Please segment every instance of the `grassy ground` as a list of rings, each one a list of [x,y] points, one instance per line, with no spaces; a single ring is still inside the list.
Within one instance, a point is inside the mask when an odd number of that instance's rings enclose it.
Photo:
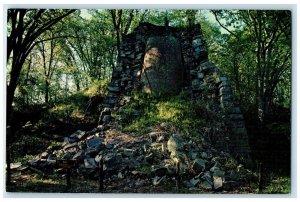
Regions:
[[[71,181],[71,187],[67,187],[66,176],[64,175],[50,175],[48,176],[28,170],[23,172],[17,171],[13,171],[13,181],[12,185],[7,186],[7,192],[25,192],[48,193],[100,193],[97,179],[90,179],[72,175]],[[144,186],[134,187],[130,187],[126,186],[128,183],[126,179],[110,181],[109,184],[106,180],[104,193],[157,193],[200,194],[290,194],[290,180],[288,177],[276,176],[264,187],[262,192],[258,192],[258,185],[255,183],[251,183],[240,187],[229,192],[225,191],[216,192],[204,190],[190,190],[182,186],[176,189],[175,181],[169,180],[165,184],[158,186],[151,186],[150,182]]]
[[[193,138],[197,138],[199,133],[215,133],[221,130],[224,126],[220,120],[220,116],[209,110],[204,102],[199,102],[191,103],[188,98],[188,94],[182,93],[180,95],[172,97],[162,96],[154,96],[150,98],[145,94],[137,94],[133,96],[134,102],[123,108],[121,114],[114,114],[114,118],[122,118],[122,128],[123,132],[133,135],[145,134],[147,128],[163,122],[172,122],[185,134]],[[67,187],[65,176],[56,174],[48,175],[29,169],[23,170],[14,170],[12,175],[13,183],[7,187],[7,191],[12,192],[51,192],[58,193],[62,192],[79,193],[98,193],[98,183],[96,179],[89,179],[73,175],[71,181],[72,187]],[[74,124],[70,123],[61,123],[61,126],[57,125],[42,124],[33,126],[20,131],[20,138],[12,145],[13,155],[13,162],[20,162],[24,164],[35,156],[44,151],[49,147],[54,147],[60,144],[64,136],[68,136],[78,129],[85,130],[80,124]],[[215,192],[203,190],[189,190],[181,186],[177,189],[174,181],[170,180],[161,186],[152,186],[151,181],[147,182],[144,186],[134,187],[128,187],[128,179],[112,181],[105,181],[105,193],[193,193],[202,194]],[[291,181],[289,176],[282,175],[276,172],[269,171],[265,177],[265,181],[262,194],[286,194],[290,193],[291,187]],[[245,194],[252,193],[259,193],[258,188],[257,179],[251,179],[243,186],[229,192],[222,191],[217,193]],[[58,106],[57,110],[52,112],[53,117],[62,117],[66,110],[63,106],[62,110]],[[82,126],[90,127],[85,121]],[[256,172],[254,176],[258,176]]]

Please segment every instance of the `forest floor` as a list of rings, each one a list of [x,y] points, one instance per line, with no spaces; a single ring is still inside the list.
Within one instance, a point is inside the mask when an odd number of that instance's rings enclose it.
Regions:
[[[54,174],[48,175],[38,170],[25,166],[27,161],[43,151],[49,146],[58,144],[63,138],[61,134],[50,134],[42,136],[34,135],[30,133],[25,134],[14,144],[18,149],[15,148],[15,165],[19,165],[16,162],[21,162],[22,166],[20,167],[16,166],[16,168],[12,170],[12,184],[7,186],[6,189],[9,192],[45,193],[111,193],[132,193],[157,194],[161,193],[166,194],[258,194],[258,184],[254,182],[248,183],[233,190],[229,191],[212,191],[201,189],[189,189],[183,186],[176,187],[176,179],[171,179],[163,184],[155,186],[152,185],[151,179],[144,179],[141,183],[141,181],[132,182],[132,179],[125,176],[121,178],[117,178],[113,180],[108,180],[104,179],[104,190],[100,192],[98,180],[76,175],[75,173],[71,174],[71,186],[67,187],[66,174]],[[262,194],[288,194],[290,191],[290,178],[285,176],[273,175],[271,180],[265,185]],[[127,186],[130,184],[134,184],[135,182],[139,186]],[[71,125],[68,130],[73,131]],[[49,135],[55,138],[49,139]],[[41,147],[36,147],[37,143]],[[53,132],[57,132],[54,129]]]
[[[47,150],[61,147],[65,137],[69,137],[73,133],[78,130],[89,131],[97,127],[97,110],[93,109],[94,113],[87,117],[81,113],[75,113],[75,119],[65,119],[66,116],[62,116],[66,110],[63,108],[62,112],[52,112],[46,115],[46,119],[24,124],[19,128],[14,142],[11,147],[12,168],[12,184],[6,187],[7,192],[62,193],[99,193],[99,183],[96,177],[86,177],[80,176],[71,171],[71,186],[67,187],[67,181],[65,172],[58,173],[56,172],[47,174],[28,165],[28,161],[33,159],[42,153]],[[199,132],[194,129],[200,127],[205,128],[219,125],[222,130],[222,119],[211,115],[200,102],[199,105],[192,104],[184,98],[188,96],[178,96],[173,98],[142,99],[138,97],[138,105],[134,103],[122,109],[122,113],[115,116],[116,119],[120,118],[126,121],[123,125],[117,125],[120,130],[116,133],[123,137],[116,137],[112,132],[112,136],[108,138],[106,133],[104,139],[110,139],[108,143],[121,140],[123,144],[116,143],[115,145],[120,145],[119,152],[125,151],[132,142],[129,141],[126,143],[125,139],[134,140],[145,138],[146,131],[157,124],[164,122],[168,122],[175,123],[176,127],[181,126],[182,131],[188,131],[188,136],[199,140]],[[110,177],[104,178],[104,189],[100,192],[107,193],[142,193],[201,194],[289,194],[291,191],[291,180],[290,175],[280,171],[268,169],[270,170],[264,170],[264,180],[262,192],[258,190],[257,170],[250,171],[252,177],[243,181],[247,182],[227,191],[223,190],[213,191],[195,187],[187,188],[177,179],[167,176],[163,183],[159,184],[153,185],[153,177],[132,177],[129,173],[125,172]],[[271,160],[275,162],[275,165],[284,166],[273,159],[287,152],[281,152],[286,146],[280,141],[275,145],[273,139],[263,140],[261,146],[265,148],[266,142],[277,147],[272,150],[279,151]],[[141,167],[136,170],[146,173],[151,171],[148,164],[147,169]],[[253,134],[257,134],[257,128],[254,123],[254,131],[248,130]],[[270,136],[280,138],[279,134],[272,132]],[[262,131],[261,137],[270,131]],[[139,150],[143,146],[136,141]],[[282,130],[276,129],[272,124],[272,128],[277,132]],[[260,156],[271,156],[255,152]],[[205,112],[206,116],[197,116]],[[251,139],[257,141],[257,135]],[[74,106],[79,105],[75,101]],[[131,150],[137,148],[131,146]],[[160,161],[165,159],[157,159]]]
[[[165,194],[249,194],[258,193],[258,191],[255,187],[255,185],[251,185],[238,188],[240,189],[229,191],[220,191],[216,192],[200,189],[190,190],[184,187],[178,187],[177,189],[175,179],[173,183],[169,183],[162,185],[155,186],[151,186],[151,180],[144,185],[137,188],[130,188],[128,185],[128,179],[118,179],[111,183],[106,185],[103,191],[99,191],[99,185],[97,180],[89,179],[81,177],[75,176],[71,176],[71,186],[67,187],[66,176],[58,175],[45,176],[41,173],[37,173],[34,171],[28,170],[26,171],[14,171],[12,178],[12,185],[7,186],[7,191],[12,192],[23,192],[46,193],[112,193],[133,193],[156,194],[162,193]]]

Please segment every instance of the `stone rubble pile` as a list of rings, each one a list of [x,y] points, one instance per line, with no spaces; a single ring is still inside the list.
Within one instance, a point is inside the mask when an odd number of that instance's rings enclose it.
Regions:
[[[162,123],[157,127],[149,129],[149,133],[141,137],[134,137],[114,129],[105,130],[104,127],[95,129],[87,132],[78,130],[70,136],[65,138],[61,147],[49,149],[28,162],[29,166],[47,173],[64,173],[63,169],[57,166],[56,160],[73,160],[76,162],[75,166],[72,170],[73,175],[89,177],[94,179],[98,178],[100,158],[103,156],[105,180],[105,186],[115,189],[122,184],[121,190],[126,187],[127,191],[149,186],[170,186],[175,187],[176,180],[180,179],[179,186],[184,187],[190,190],[205,190],[209,191],[230,190],[237,188],[243,182],[242,179],[247,171],[240,165],[227,153],[218,151],[212,147],[210,143],[201,138],[196,142],[178,133],[174,133],[170,128],[176,128],[170,123]]]

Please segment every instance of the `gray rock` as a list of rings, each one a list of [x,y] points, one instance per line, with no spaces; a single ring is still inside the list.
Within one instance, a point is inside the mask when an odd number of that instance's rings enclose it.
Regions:
[[[117,86],[108,86],[108,90],[112,92],[116,92],[116,93],[120,92],[121,89]]]
[[[225,171],[219,170],[214,170],[213,175],[213,176],[218,177],[224,177],[225,173]]]
[[[104,155],[98,154],[95,158],[95,162],[98,163],[99,163],[101,159],[103,156]]]
[[[121,154],[122,152],[122,156],[128,157],[132,157],[137,155],[137,151],[133,149],[128,149],[124,148],[126,149],[122,150]]]
[[[13,170],[20,168],[22,165],[22,163],[20,162],[16,162],[18,163],[12,163],[10,164],[10,168]]]
[[[63,149],[64,150],[69,150],[73,148],[76,148],[74,149],[78,148],[78,143],[77,142],[73,142],[75,143],[65,145]]]
[[[211,190],[212,188],[212,184],[211,183],[207,181],[204,181],[200,183],[199,186],[204,189],[207,190]]]
[[[63,143],[64,141],[63,146],[67,144],[68,142],[69,144],[69,137],[64,137],[64,139]]]
[[[102,119],[102,120],[104,124],[108,124],[111,120],[111,115],[104,115]]]
[[[41,159],[47,159],[49,155],[49,153],[47,152],[43,152],[40,156]]]
[[[199,173],[205,170],[206,165],[206,161],[202,159],[198,159],[194,160],[194,161],[192,165],[192,169],[197,173]]]
[[[200,64],[200,68],[199,68],[201,72],[206,73],[211,72],[214,68],[215,70],[215,65],[212,63],[208,61],[207,61],[205,62],[204,62]]]
[[[243,120],[244,119],[242,114],[230,114],[229,116],[231,120],[235,121],[238,120]]]
[[[46,159],[51,160],[56,160],[56,155],[54,154],[49,154],[48,158]]]
[[[230,87],[230,82],[228,80],[224,80],[226,81],[222,81],[219,85],[219,88],[224,87]]]
[[[65,145],[74,143],[78,141],[78,139],[73,137],[65,137],[64,140],[64,142],[62,146],[66,146]]]
[[[48,158],[47,159],[48,164],[52,165],[56,164],[56,155],[52,154],[49,154]]]
[[[127,51],[125,53],[127,56],[133,53],[132,52],[131,50]],[[130,46],[129,45],[129,47],[130,47]]]
[[[137,69],[134,71],[134,76],[137,77],[139,77],[141,75],[141,71]]]
[[[202,152],[201,154],[201,158],[206,159],[208,158],[208,154],[206,152]]]
[[[120,53],[120,57],[125,57],[126,55],[122,50]]]
[[[223,179],[220,177],[214,176],[213,179],[213,184],[214,190],[217,190],[223,187]]]
[[[198,71],[196,70],[190,70],[190,75],[193,76],[197,76],[198,75]]]
[[[196,79],[192,80],[192,86],[195,90],[196,89],[201,85],[201,83],[199,79]]]
[[[96,164],[94,158],[88,158],[84,159],[84,165],[86,169],[95,169],[96,168]]]
[[[152,182],[154,186],[156,186],[161,184],[166,181],[166,176],[160,177],[157,176],[153,178]]]
[[[183,139],[177,134],[172,134],[172,135],[169,139],[167,143],[167,146],[168,150],[170,153],[174,153],[175,151],[179,151],[183,149]]]
[[[203,79],[204,78],[204,74],[199,72],[197,72],[197,78],[199,79]]]
[[[198,60],[201,55],[205,52],[206,52],[206,50],[204,46],[199,46],[201,47],[196,47],[198,48],[194,49],[194,54],[193,54],[196,60],[197,59]]]
[[[220,169],[221,165],[218,161],[215,161],[215,162],[213,166],[209,169],[210,172],[214,172],[216,170],[222,170]],[[211,161],[212,164],[214,162],[213,158]]]
[[[114,105],[114,104],[118,103],[119,98],[117,97],[107,97],[106,102],[106,103],[110,105]]]
[[[198,178],[192,178],[190,181],[191,184],[195,187],[200,181],[200,179]]]
[[[159,168],[154,168],[151,172],[154,176],[158,176],[161,177],[167,174],[168,170],[166,167],[161,167]]]
[[[212,176],[211,176],[209,171],[206,171],[202,177],[201,176],[201,181],[206,181],[210,183],[212,186]]]
[[[106,115],[111,113],[111,109],[109,107],[105,107],[102,111],[102,113],[104,113]]]
[[[170,158],[175,162],[179,162],[182,164],[180,165],[186,164],[186,161],[188,158],[184,152],[177,151],[173,151],[175,152],[171,153]]]
[[[124,177],[120,171],[117,176],[119,179],[123,179]]]
[[[72,138],[76,138],[80,140],[84,139],[88,136],[87,135],[85,131],[78,130],[70,136]]]
[[[190,159],[194,160],[198,158],[198,153],[196,152],[189,152],[189,155]]]
[[[113,149],[114,147],[114,145],[109,143],[110,144],[105,144],[105,148],[108,149]]]
[[[241,114],[241,112],[240,107],[236,106],[231,108],[229,109],[231,110],[229,110],[231,114]]]
[[[85,157],[84,155],[84,151],[82,150],[81,150],[75,154],[72,158],[74,160],[79,160],[77,161],[82,162]]]
[[[211,160],[211,163],[213,163],[213,166],[210,171],[213,172],[214,169],[220,169],[221,165],[218,160],[220,159],[214,158]]]
[[[124,82],[128,81],[128,85],[127,83],[128,86],[130,81],[131,82],[133,79],[133,77],[129,75],[124,75],[124,77],[122,77],[121,82],[123,82],[125,87],[125,84]]]
[[[142,58],[143,54],[144,53],[139,53],[138,55],[137,53],[136,60],[140,60]]]
[[[222,81],[226,81],[229,79],[227,77],[223,76],[218,76],[216,80],[217,83],[224,82]]]
[[[184,181],[183,180],[184,185],[188,188],[195,187],[200,181],[200,179],[198,179],[192,178],[192,179]]]
[[[135,186],[139,187],[145,185],[146,183],[146,181],[141,179],[139,179],[135,181]]]
[[[100,145],[102,146],[94,147],[88,147],[85,153],[87,156],[94,157],[101,151],[102,148],[103,150],[104,146],[105,145]]]
[[[200,45],[201,47],[203,43],[201,38],[199,37],[200,38],[195,38],[192,42],[192,47],[195,49],[199,47]]]
[[[133,59],[135,58],[135,54],[134,53],[129,55],[128,54],[128,58]]]
[[[100,137],[96,138],[90,139],[86,141],[87,147],[98,147],[102,145],[103,145],[103,140],[104,142],[103,138],[98,138]]]
[[[116,171],[122,168],[123,166],[124,168],[124,160],[126,159],[123,159],[121,154],[117,153],[109,153],[105,155],[104,156],[104,162],[107,167],[108,170],[112,171]]]

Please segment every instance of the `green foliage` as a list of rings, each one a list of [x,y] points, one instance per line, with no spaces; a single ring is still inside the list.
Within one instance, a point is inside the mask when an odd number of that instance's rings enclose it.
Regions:
[[[105,96],[106,95],[108,80],[99,80],[93,82],[89,87],[61,100],[52,107],[49,111],[46,118],[52,120],[62,119],[64,120],[90,118],[91,120],[94,119],[96,120],[98,115],[98,110],[93,110],[98,104],[97,100]],[[87,111],[90,115],[90,117],[86,117]]]
[[[247,111],[250,111],[250,107],[255,106],[256,110],[262,113],[257,115],[262,120],[272,111],[271,107],[277,104],[281,106],[290,107],[291,93],[290,89],[291,85],[291,15],[290,11],[280,10],[276,11],[266,10],[216,10],[212,12],[219,21],[219,25],[223,27],[221,32],[213,26],[209,24],[205,24],[204,35],[207,36],[212,30],[213,38],[216,39],[213,47],[209,47],[210,59],[220,67],[225,74],[229,76],[235,94],[241,103],[243,108],[248,108]]]
[[[97,80],[93,81],[89,87],[84,90],[83,90],[82,94],[85,96],[88,96],[89,98],[93,98],[91,97],[102,95],[102,96],[106,95],[107,91],[107,88],[109,81],[108,79],[103,79],[105,80]]]
[[[289,177],[278,176],[274,177],[268,185],[264,188],[263,193],[270,194],[287,194],[291,193],[291,181],[290,177]]]
[[[130,104],[123,107],[120,113],[120,116],[123,121],[124,131],[128,132],[132,132],[142,134],[146,131],[149,126],[153,126],[159,123],[166,122],[170,122],[174,124],[181,130],[189,134],[194,134],[207,124],[209,117],[207,116],[203,116],[203,112],[207,111],[205,104],[200,101],[196,102],[191,102],[188,93],[183,91],[178,95],[172,97],[161,94],[134,93],[133,100]]]

